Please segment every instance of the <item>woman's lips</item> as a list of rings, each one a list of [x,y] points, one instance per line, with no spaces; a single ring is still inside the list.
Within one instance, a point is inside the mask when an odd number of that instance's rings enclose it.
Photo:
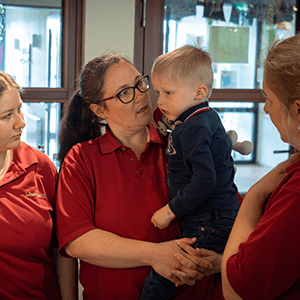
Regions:
[[[148,106],[149,105],[146,105],[142,107],[137,113],[145,112],[147,110]]]

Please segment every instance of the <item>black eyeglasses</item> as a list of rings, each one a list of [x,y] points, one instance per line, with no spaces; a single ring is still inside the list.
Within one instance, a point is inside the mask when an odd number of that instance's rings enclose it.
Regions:
[[[150,86],[149,76],[147,75],[143,75],[145,76],[141,77],[134,87],[129,87],[125,88],[119,92],[114,96],[101,100],[99,101],[101,102],[109,100],[117,97],[122,103],[127,104],[131,102],[135,97],[135,89],[137,89],[142,93],[144,93],[149,90]]]

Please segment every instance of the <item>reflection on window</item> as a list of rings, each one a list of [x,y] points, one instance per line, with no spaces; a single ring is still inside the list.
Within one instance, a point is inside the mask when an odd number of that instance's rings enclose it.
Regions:
[[[276,1],[246,1],[242,0],[238,1],[233,0],[225,1],[202,0],[198,1],[179,1],[165,0],[164,37],[164,53],[170,52],[186,44],[192,44],[203,48],[211,53],[214,63],[213,67],[214,71],[214,88],[239,88],[246,89],[261,88],[262,76],[262,67],[261,63],[264,57],[264,51],[274,40],[283,39],[295,35],[295,0],[287,1],[277,1],[278,7],[274,4]]]
[[[48,155],[50,159],[54,162],[58,169],[57,152],[58,154],[58,141],[59,125],[61,110],[61,103],[23,103],[22,108],[26,124],[22,134],[22,140],[31,146],[42,151]]]
[[[5,72],[11,75],[20,86],[25,87],[61,87],[61,46],[62,42],[61,17],[62,12],[61,8],[37,7],[29,7],[6,5],[0,5],[0,34],[1,38],[0,45],[0,69]]]

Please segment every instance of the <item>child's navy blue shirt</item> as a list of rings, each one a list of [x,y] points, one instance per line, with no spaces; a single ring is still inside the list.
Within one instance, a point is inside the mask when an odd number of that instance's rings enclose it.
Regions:
[[[238,196],[237,189],[234,183],[234,163],[231,155],[232,147],[232,143],[224,128],[217,112],[208,106],[208,101],[192,107],[179,116],[175,123],[179,123],[172,132],[169,137],[169,145],[167,150],[168,160],[170,196],[171,200],[169,204],[171,211],[178,217],[191,214],[200,214],[215,211],[226,211],[239,209]]]

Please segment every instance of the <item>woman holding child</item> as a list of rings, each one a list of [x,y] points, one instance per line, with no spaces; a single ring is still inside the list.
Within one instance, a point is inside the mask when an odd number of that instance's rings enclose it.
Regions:
[[[179,241],[194,252],[190,245],[196,240],[187,238],[177,240],[180,236],[179,222],[175,220],[165,229],[156,228],[151,222],[151,215],[169,202],[165,150],[165,140],[150,123],[152,116],[149,95],[149,77],[141,75],[131,63],[121,56],[108,54],[91,60],[85,67],[80,76],[80,88],[70,101],[63,120],[60,138],[61,147],[60,156],[62,163],[57,195],[58,199],[57,209],[58,235],[61,252],[69,256],[79,258],[81,262],[80,279],[84,289],[83,294],[84,299],[139,299],[144,282],[152,267],[161,275],[180,285],[186,283],[193,286],[183,285],[172,297],[176,299],[223,299],[220,283],[215,275],[210,275],[195,284],[195,279],[200,279],[209,273],[219,272],[220,256],[213,256],[210,263],[196,255],[188,255],[178,245]],[[174,257],[177,252],[186,257],[183,265]],[[105,121],[106,125],[100,124],[99,120]],[[104,126],[105,133],[101,135]]]
[[[105,55],[89,62],[81,73],[80,88],[70,101],[62,125],[60,158],[63,162],[59,181],[57,214],[60,249],[63,254],[81,259],[81,282],[84,288],[83,299],[138,299],[146,277],[152,268],[161,275],[179,285],[186,283],[193,286],[183,286],[170,299],[223,299],[220,283],[215,275],[208,275],[219,271],[222,255],[208,250],[191,248],[196,239],[178,239],[180,235],[179,224],[174,219],[167,228],[159,229],[153,226],[151,218],[155,211],[166,205],[169,199],[166,178],[165,142],[151,124],[151,110],[148,92],[149,86],[148,78],[140,74],[125,58],[115,55]],[[300,208],[300,161],[295,161],[298,157],[294,156],[270,172],[249,190],[245,197],[225,250],[222,265],[222,280],[225,299],[298,299],[300,292],[299,258],[300,244],[296,238],[300,224],[299,212]],[[263,90],[266,96],[265,111],[269,113],[283,140],[300,150],[300,104],[299,100],[300,64],[300,35],[276,44],[266,59]],[[105,120],[107,124],[105,132],[102,136],[100,120]],[[196,279],[202,279],[194,284]]]

